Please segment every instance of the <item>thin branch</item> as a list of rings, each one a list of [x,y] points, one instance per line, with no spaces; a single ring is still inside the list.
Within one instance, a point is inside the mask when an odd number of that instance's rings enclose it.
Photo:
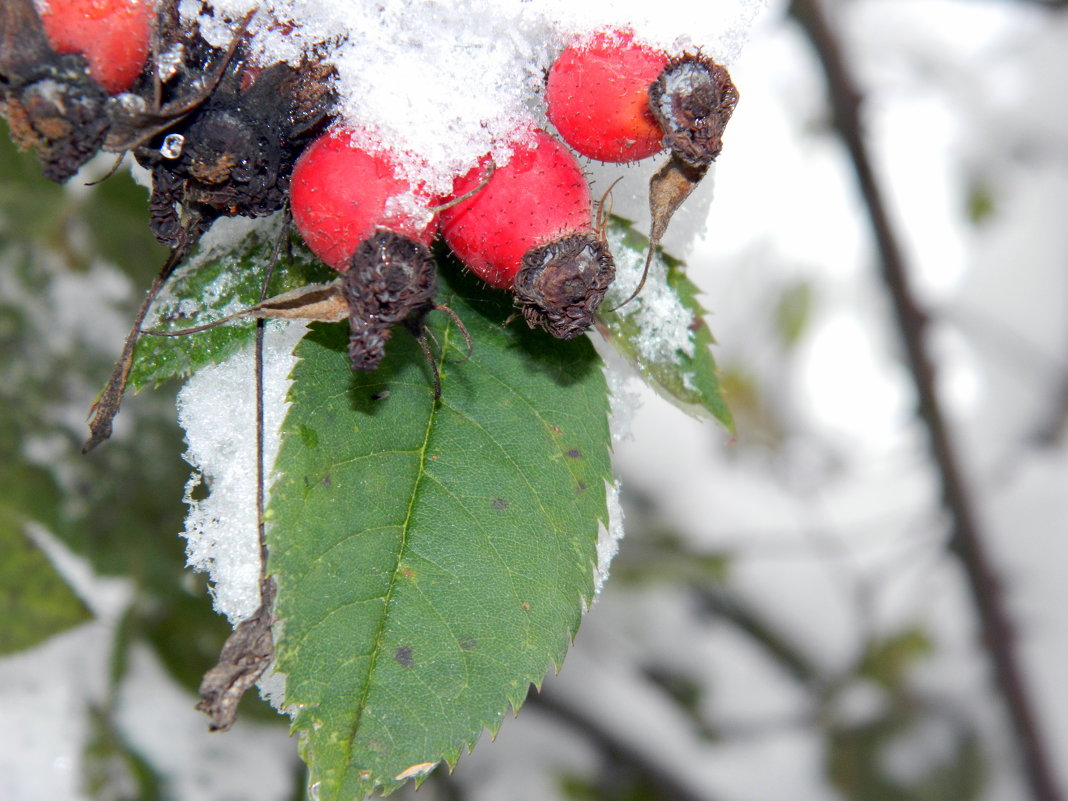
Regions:
[[[881,260],[881,274],[892,301],[919,404],[918,412],[927,429],[931,454],[940,475],[944,504],[952,516],[953,528],[951,546],[963,564],[982,628],[984,641],[991,657],[996,681],[1010,717],[1034,801],[1063,801],[1064,797],[1057,784],[1017,654],[1015,633],[1004,603],[1002,589],[984,545],[984,539],[938,397],[936,369],[928,353],[926,338],[928,317],[918,305],[910,288],[907,266],[880,191],[862,131],[860,108],[862,97],[853,80],[835,34],[825,14],[822,0],[793,0],[791,12],[801,24],[815,48],[827,78],[836,129],[847,146],[874,231]]]
[[[614,731],[599,719],[586,715],[580,710],[555,698],[552,693],[532,691],[527,698],[527,705],[539,708],[583,734],[591,742],[612,762],[626,766],[635,771],[656,789],[656,797],[673,801],[716,801],[712,794],[697,794],[686,785],[680,782],[664,767],[630,745]]]

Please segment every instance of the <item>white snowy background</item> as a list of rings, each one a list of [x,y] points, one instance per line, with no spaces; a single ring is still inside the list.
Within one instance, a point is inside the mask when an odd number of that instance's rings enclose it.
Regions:
[[[839,692],[834,709],[817,709],[808,690],[738,628],[703,611],[684,581],[628,579],[655,529],[671,531],[688,554],[726,557],[729,589],[791,641],[823,677],[849,676],[871,640],[918,626],[933,640],[932,652],[909,666],[908,682],[920,696],[981,730],[988,763],[984,798],[999,801],[1027,798],[959,565],[946,549],[947,528],[884,289],[878,280],[870,231],[845,150],[831,133],[823,79],[807,40],[779,2],[772,2],[730,66],[741,97],[714,174],[675,223],[669,242],[688,260],[690,276],[704,291],[720,364],[735,390],[736,442],[629,382],[642,401],[614,458],[629,526],[614,577],[589,615],[560,675],[547,679],[543,696],[462,759],[449,785],[468,799],[558,799],[563,773],[597,783],[604,756],[595,737],[554,711],[562,706],[709,801],[830,801],[841,798],[824,771],[825,716],[856,723],[875,718],[888,701],[877,687],[859,681]],[[1037,3],[981,0],[854,0],[833,3],[833,17],[867,100],[863,114],[877,169],[904,246],[917,293],[934,316],[933,345],[950,422],[1019,633],[1027,677],[1062,785],[1068,786],[1068,629],[1062,569],[1068,562],[1068,454],[1065,447],[1068,323],[1068,14]],[[89,705],[102,703],[115,628],[132,595],[121,580],[100,578],[39,532],[97,618],[0,664],[0,800],[57,801],[86,798],[80,771]],[[216,736],[150,650],[138,648],[115,701],[122,738],[162,777],[167,798],[205,800],[295,798],[295,746],[283,726],[243,720],[228,734]],[[906,780],[945,755],[949,735],[935,723],[887,753],[887,770]],[[126,310],[55,321],[56,337],[92,338],[105,353],[118,347]],[[648,675],[651,667],[691,677],[702,689],[697,715],[717,736],[709,739]],[[94,281],[67,291],[105,303],[139,293],[103,265]],[[780,334],[783,300],[809,297],[806,325],[794,342]],[[632,167],[615,209],[638,216],[647,169]],[[54,422],[79,433],[96,387],[87,382],[78,403]],[[993,205],[975,222],[968,207],[982,193]],[[443,788],[427,784],[418,797],[434,798]],[[48,443],[38,443],[37,462],[49,459]],[[121,417],[118,437],[132,436]]]

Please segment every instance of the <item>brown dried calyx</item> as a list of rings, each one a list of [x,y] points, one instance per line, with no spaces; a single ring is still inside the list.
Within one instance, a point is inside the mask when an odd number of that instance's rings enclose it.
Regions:
[[[683,163],[695,170],[705,170],[722,150],[722,135],[738,101],[738,93],[725,67],[699,55],[691,55],[670,63],[649,89],[649,108],[664,133],[663,144]]]
[[[659,244],[675,212],[693,191],[722,150],[722,135],[738,101],[738,93],[725,67],[700,55],[687,55],[670,63],[649,88],[649,109],[663,132],[663,143],[670,151],[670,158],[650,179],[650,200],[651,222],[649,249],[642,277],[636,289],[617,309],[636,297],[644,285],[655,249]]]
[[[594,315],[615,275],[614,260],[605,243],[590,231],[565,236],[527,252],[513,285],[517,305],[531,328],[541,327],[557,338],[569,339],[579,336],[593,323]]]
[[[405,324],[417,338],[421,336],[424,317],[434,308],[437,280],[434,258],[425,245],[389,231],[380,230],[363,242],[351,259],[350,266],[342,278],[343,293],[348,303],[350,331],[349,356],[354,370],[375,371],[385,356],[385,344],[390,339],[392,326],[400,323]]]

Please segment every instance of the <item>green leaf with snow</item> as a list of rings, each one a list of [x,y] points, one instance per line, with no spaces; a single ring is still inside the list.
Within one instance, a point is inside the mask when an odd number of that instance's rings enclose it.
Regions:
[[[613,216],[609,218],[607,235],[617,266],[617,282],[609,291],[598,315],[597,328],[607,341],[635,367],[646,382],[679,408],[698,418],[715,418],[729,431],[734,432],[734,423],[725,399],[711,348],[715,341],[704,318],[706,312],[697,300],[698,289],[685,275],[683,263],[658,249],[646,284],[639,296],[617,310],[609,311],[625,300],[632,292],[645,261],[649,242],[629,221]]]
[[[264,275],[279,233],[277,225],[269,222],[257,226],[237,243],[224,246],[203,245],[172,275],[146,318],[144,330],[174,331],[204,325],[255,305],[260,299]],[[135,392],[173,378],[186,377],[201,367],[223,361],[250,341],[255,331],[254,320],[233,320],[202,332],[174,337],[161,337],[143,333],[138,342],[128,384]],[[279,260],[270,285],[270,294],[278,294],[311,283],[329,280],[337,276],[294,238]]]
[[[494,731],[552,666],[560,664],[592,592],[599,524],[606,520],[605,485],[610,479],[607,388],[597,356],[585,337],[565,343],[518,326],[499,325],[512,312],[505,295],[476,287],[468,277],[449,277],[438,297],[464,321],[474,345],[470,360],[455,322],[437,312],[428,318],[442,375],[442,398],[435,404],[429,367],[411,335],[399,328],[378,372],[354,375],[347,362],[345,326],[317,324],[298,346],[288,411],[268,515],[269,569],[278,581],[276,668],[287,676],[286,695],[317,799],[353,799],[373,790],[386,792],[444,762],[453,764],[484,728]]]

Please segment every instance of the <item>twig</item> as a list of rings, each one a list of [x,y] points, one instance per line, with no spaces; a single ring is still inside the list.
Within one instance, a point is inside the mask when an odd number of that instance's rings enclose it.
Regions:
[[[537,707],[557,718],[583,734],[603,752],[612,762],[627,766],[639,774],[655,788],[656,797],[673,801],[715,801],[712,794],[698,794],[677,779],[662,766],[628,744],[600,720],[584,714],[572,705],[560,702],[550,693],[532,691],[527,699],[527,705]]]
[[[891,296],[911,375],[919,400],[918,413],[926,426],[931,454],[941,478],[943,502],[953,518],[951,545],[963,564],[982,627],[985,644],[991,656],[996,681],[1010,717],[1034,801],[1060,801],[1064,798],[1057,784],[1018,659],[1013,626],[1004,606],[1001,587],[993,568],[937,394],[936,370],[926,348],[927,317],[911,293],[905,260],[886,210],[862,133],[859,109],[862,97],[851,76],[836,37],[825,14],[821,0],[793,0],[791,12],[801,24],[813,44],[825,72],[829,87],[835,127],[847,146],[875,234],[881,261],[881,275]]]
[[[245,692],[258,680],[274,660],[273,626],[276,589],[273,578],[267,575],[267,549],[265,531],[264,403],[263,399],[264,377],[263,351],[265,319],[258,318],[255,342],[256,443],[257,479],[256,505],[257,529],[260,562],[259,581],[260,603],[255,613],[237,626],[224,645],[218,663],[204,676],[199,689],[201,700],[195,707],[211,717],[210,730],[227,731],[236,720],[237,706]],[[283,245],[288,237],[289,216],[287,210],[284,215],[281,232],[267,266],[261,290],[260,303],[266,299],[271,278]]]

